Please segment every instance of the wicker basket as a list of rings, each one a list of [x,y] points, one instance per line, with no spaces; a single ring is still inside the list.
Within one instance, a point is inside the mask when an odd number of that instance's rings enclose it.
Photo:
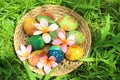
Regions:
[[[20,22],[17,26],[15,30],[14,37],[14,44],[15,50],[19,49],[20,44],[26,44],[26,41],[28,38],[27,34],[24,32],[22,24],[25,19],[29,17],[31,17],[35,19],[37,15],[41,14],[40,13],[45,11],[51,13],[53,16],[54,14],[55,20],[56,21],[61,17],[67,14],[73,17],[77,20],[78,20],[79,24],[78,30],[79,30],[86,36],[86,40],[81,46],[83,47],[84,51],[84,57],[87,57],[90,49],[91,43],[91,34],[88,27],[86,23],[80,15],[73,11],[65,7],[57,5],[45,5],[43,6],[37,7],[34,9],[25,14],[20,21]],[[83,63],[80,61],[71,61],[64,59],[58,66],[52,74],[51,76],[58,76],[63,75],[69,73],[81,65]],[[38,69],[35,67],[30,66],[31,70],[34,72],[39,73],[44,75],[44,73],[42,69]]]

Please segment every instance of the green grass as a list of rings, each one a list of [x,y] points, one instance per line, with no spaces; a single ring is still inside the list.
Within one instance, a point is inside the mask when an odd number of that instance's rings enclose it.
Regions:
[[[120,0],[70,0],[0,0],[0,80],[35,80],[33,79],[40,80],[46,79],[57,80],[119,80],[120,76]],[[86,21],[89,27],[92,34],[92,44],[89,56],[85,59],[82,60],[84,61],[83,65],[78,68],[71,73],[61,76],[57,77],[43,76],[39,74],[32,73],[29,69],[27,64],[25,65],[22,64],[17,57],[14,50],[13,41],[14,31],[16,26],[20,20],[22,16],[30,10],[36,7],[37,6],[45,5],[46,4],[55,4],[65,6],[75,11],[81,15]]]

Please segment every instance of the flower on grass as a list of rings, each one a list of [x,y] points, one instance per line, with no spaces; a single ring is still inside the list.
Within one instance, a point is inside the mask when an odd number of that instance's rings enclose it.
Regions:
[[[61,46],[62,51],[65,53],[67,52],[67,46],[70,45],[68,46],[75,44],[75,36],[73,35],[68,36],[67,40],[66,38],[66,34],[64,30],[63,29],[59,29],[58,34],[59,39],[57,39],[53,40],[52,44],[55,45],[63,44]]]
[[[42,56],[39,61],[37,65],[38,68],[42,68],[42,66],[46,74],[48,74],[50,72],[51,68],[53,68],[57,66],[58,64],[54,61],[56,61],[56,58],[53,56],[52,56],[48,58],[48,56],[46,55],[44,56]]]
[[[42,37],[45,43],[49,43],[51,41],[51,37],[48,33],[52,31],[55,31],[58,27],[58,25],[56,23],[49,25],[47,21],[43,18],[40,20],[40,23],[36,23],[35,26],[38,30],[33,33],[33,35],[37,35],[42,34]]]
[[[29,44],[26,48],[24,45],[20,45],[20,49],[22,50],[16,50],[16,52],[20,60],[23,61],[33,56],[31,54],[32,48],[31,44],[30,46]]]

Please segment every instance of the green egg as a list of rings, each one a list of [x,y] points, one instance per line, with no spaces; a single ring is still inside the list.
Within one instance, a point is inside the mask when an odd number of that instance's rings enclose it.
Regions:
[[[85,37],[83,33],[77,30],[73,30],[73,31],[68,32],[67,36],[68,36],[73,34],[74,36],[75,34],[76,44],[80,44],[84,42],[85,41]]]
[[[61,50],[61,47],[59,46],[51,46],[49,50]]]
[[[32,49],[34,50],[38,50],[43,48],[45,45],[45,44],[41,36],[39,35],[35,35],[30,37],[29,37],[27,41],[27,44],[32,45]]]
[[[49,24],[55,23],[54,19],[49,18],[51,17],[41,15],[37,17],[37,20],[39,23],[42,18],[43,18],[47,20]]]
[[[61,28],[65,30],[66,31],[71,31],[77,29],[78,25],[78,21],[76,20],[74,20],[76,19],[68,15],[66,15],[62,17],[58,20],[58,23],[60,27]]]

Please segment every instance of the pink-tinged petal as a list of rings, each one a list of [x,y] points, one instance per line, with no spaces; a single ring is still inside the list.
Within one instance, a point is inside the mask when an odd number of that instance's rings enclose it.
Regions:
[[[58,26],[56,23],[55,24],[51,24],[49,27],[49,30],[52,31],[53,31],[57,30]]]
[[[51,66],[45,65],[44,68],[45,73],[48,74],[50,72],[51,68]]]
[[[32,50],[32,46],[30,45],[28,45],[26,49],[30,54]]]
[[[53,68],[57,66],[58,64],[57,63],[53,61],[51,64],[52,69]]]
[[[44,63],[44,61],[48,59],[48,56],[46,55],[44,56],[42,56],[39,61],[39,62]]]
[[[59,39],[56,39],[52,41],[53,46],[54,45],[58,45],[62,43],[63,42]]]
[[[67,39],[68,43],[66,44],[71,45],[75,44],[75,36],[74,35],[70,35]]]
[[[16,53],[21,56],[22,56],[23,53],[21,52],[23,51],[17,50],[16,49]]]
[[[35,23],[34,25],[37,29],[42,30],[42,28],[40,24],[39,23]]]
[[[20,45],[20,46],[22,53],[26,52],[26,47],[24,45]]]
[[[62,46],[61,47],[63,52],[66,53],[67,51],[67,45],[66,44],[62,44]]]
[[[40,25],[43,26],[48,27],[48,21],[47,23],[46,19],[42,18],[40,22]]]
[[[64,41],[66,39],[66,35],[64,30],[63,29],[59,29],[58,35],[61,40]]]
[[[26,60],[27,59],[21,56],[18,56],[18,58],[22,61]]]
[[[34,32],[33,35],[39,35],[43,33],[44,32],[38,30]]]
[[[38,68],[42,68],[44,65],[40,62],[38,62],[37,65]]]
[[[32,57],[32,54],[31,54],[26,58],[28,59]]]
[[[48,58],[50,59],[48,60],[52,61],[56,61],[56,58],[53,56],[52,56]]]
[[[49,43],[51,40],[51,38],[49,34],[48,33],[44,33],[42,36],[43,39],[45,43]]]

